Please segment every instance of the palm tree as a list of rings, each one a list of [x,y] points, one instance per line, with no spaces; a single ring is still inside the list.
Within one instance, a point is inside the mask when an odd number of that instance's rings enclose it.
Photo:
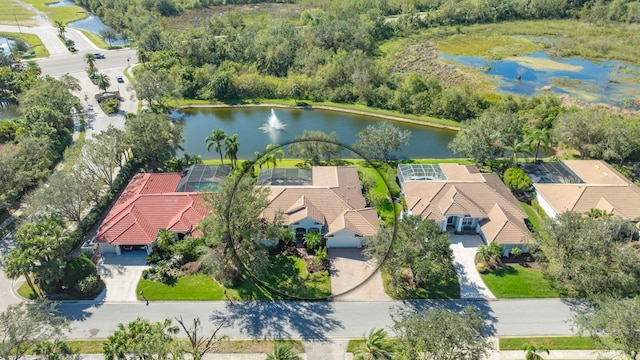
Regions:
[[[551,131],[545,127],[544,129],[534,128],[528,135],[527,133],[526,139],[529,143],[530,148],[535,149],[534,162],[536,162],[538,157],[539,151],[541,147],[548,153],[551,147],[552,141]]]
[[[223,164],[223,154],[222,143],[226,140],[227,136],[223,129],[217,129],[212,131],[210,135],[205,138],[206,145],[207,147],[207,151],[210,151],[211,146],[213,146],[215,151],[219,153],[220,155],[221,164]]]
[[[275,342],[271,353],[266,354],[266,360],[301,360],[297,353],[293,347],[291,343],[285,343]]]
[[[365,334],[365,340],[354,352],[354,360],[391,360],[394,356],[394,347],[392,342],[388,339],[386,331],[383,329],[377,329],[379,330],[372,329],[368,335]]]
[[[12,249],[7,257],[5,257],[5,270],[6,274],[9,279],[16,279],[22,276],[24,276],[29,287],[36,296],[41,296],[40,292],[38,292],[32,280],[30,275],[35,269],[34,260],[29,252],[25,251],[21,251],[18,249]]]
[[[280,145],[273,144],[269,144],[266,148],[265,153],[266,158],[266,162],[270,162],[273,163],[275,169],[278,160],[282,160],[285,154]]]
[[[110,85],[110,81],[108,76],[103,73],[101,73],[96,76],[96,83],[98,87],[106,93]]]
[[[321,233],[317,232],[307,232],[304,236],[304,242],[307,248],[311,250],[314,250],[321,246],[322,244],[323,237]]]
[[[238,134],[234,134],[231,136],[225,138],[225,156],[232,161],[232,166],[234,169],[237,168],[237,154],[239,145],[238,138]]]
[[[503,146],[506,150],[511,151],[512,165],[513,167],[517,167],[518,159],[518,154],[530,155],[529,146],[529,144],[523,141],[519,141],[518,139],[515,139],[512,145]]]
[[[539,354],[540,352],[544,353],[549,354],[549,351],[546,347],[542,346],[536,346],[528,343],[524,345],[523,350],[526,351],[525,358],[525,360],[544,360],[544,358]]]
[[[73,351],[70,347],[64,340],[57,339],[53,341],[45,341],[35,344],[33,348],[33,353],[40,356],[39,359],[44,360],[55,360],[70,359]]]
[[[64,33],[65,35],[66,27],[66,26],[63,21],[57,20],[54,22],[57,29],[58,29],[58,33],[60,37],[65,38]]]
[[[95,63],[97,59],[95,55],[92,53],[86,53],[84,59],[85,59],[85,63],[91,68],[95,68]]]

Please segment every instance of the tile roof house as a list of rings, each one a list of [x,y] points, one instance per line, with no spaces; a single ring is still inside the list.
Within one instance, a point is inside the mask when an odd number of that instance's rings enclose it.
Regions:
[[[592,209],[605,210],[624,219],[631,220],[640,217],[640,189],[605,162],[598,160],[566,160],[559,164],[564,166],[579,178],[582,182],[536,182],[534,177],[534,186],[537,200],[548,216],[553,217],[566,211],[571,211],[583,213],[588,212]]]
[[[197,165],[183,173],[139,173],[134,176],[110,210],[100,226],[96,235],[91,242],[97,244],[101,253],[113,253],[120,254],[122,250],[144,250],[150,254],[159,231],[163,229],[169,230],[183,236],[190,235],[200,235],[196,227],[200,222],[210,211],[199,192],[184,190],[186,181],[193,180],[191,176],[195,171],[200,174],[206,165]],[[207,183],[198,178],[199,183]],[[209,180],[221,180],[209,178]],[[224,174],[228,173],[225,168]]]
[[[376,234],[379,229],[378,218],[375,208],[366,208],[366,204],[356,167],[348,167],[323,166],[324,167],[314,167],[310,170],[300,169],[263,169],[258,179],[258,183],[265,186],[270,191],[268,207],[263,211],[263,217],[270,220],[280,216],[284,224],[295,231],[298,237],[308,232],[321,232],[324,236],[328,247],[362,247],[362,237]]]
[[[496,242],[502,245],[506,253],[513,247],[522,247],[522,243],[530,234],[524,221],[527,216],[509,190],[495,173],[480,173],[475,166],[454,164],[427,165],[415,164],[399,164],[398,177],[410,213],[436,222],[444,232],[449,226],[457,231],[472,230],[478,233],[487,243]]]

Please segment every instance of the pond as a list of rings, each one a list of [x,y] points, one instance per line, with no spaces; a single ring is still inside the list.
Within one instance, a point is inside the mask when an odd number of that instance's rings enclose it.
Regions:
[[[634,99],[640,100],[640,67],[614,61],[593,61],[576,58],[554,58],[542,52],[510,57],[497,61],[488,60],[483,58],[464,56],[456,56],[440,53],[440,58],[448,62],[456,63],[482,70],[488,75],[493,76],[497,83],[499,92],[521,95],[531,95],[540,94],[546,91],[551,91],[557,94],[565,94],[586,102],[595,103],[603,103],[620,107],[631,106]]]
[[[0,37],[0,52],[7,54],[11,53],[11,49],[15,46],[15,41],[7,38],[5,37]]]
[[[100,31],[109,28],[101,20],[100,18],[94,15],[89,15],[89,16],[81,20],[69,23],[69,26],[75,28],[93,32],[100,35]],[[127,45],[130,43],[126,40],[119,39],[111,42],[111,45],[116,46],[122,46]]]
[[[11,104],[4,102],[0,102],[0,121],[6,119],[13,119],[18,117],[19,116],[17,104]]]
[[[71,0],[58,0],[60,1],[46,4],[48,7],[55,7],[72,6],[76,6],[75,2]]]
[[[321,130],[325,132],[336,131],[339,143],[351,146],[357,139],[356,134],[368,125],[375,124],[382,120],[374,117],[325,110],[288,109],[260,107],[241,108],[194,108],[178,110],[173,113],[173,119],[184,122],[184,152],[199,155],[204,159],[218,159],[219,155],[213,150],[206,152],[205,138],[215,129],[222,128],[227,135],[238,134],[239,148],[238,157],[244,159],[253,158],[255,152],[263,152],[267,145],[272,143],[277,144],[293,140],[305,130]],[[412,132],[408,146],[403,146],[401,152],[393,153],[393,158],[451,158],[455,156],[448,148],[448,144],[455,135],[455,131],[398,122],[394,122],[395,126]],[[354,157],[345,151],[342,156]]]

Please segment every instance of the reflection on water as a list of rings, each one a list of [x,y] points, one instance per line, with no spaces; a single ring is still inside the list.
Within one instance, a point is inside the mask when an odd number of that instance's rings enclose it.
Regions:
[[[5,37],[0,37],[0,52],[7,54],[11,53],[11,47],[12,49],[14,45],[15,47],[15,41],[12,40]]]
[[[207,153],[204,139],[215,129],[222,128],[227,135],[238,134],[239,148],[238,156],[245,159],[254,157],[254,152],[263,152],[269,143],[281,144],[293,140],[305,130],[321,130],[325,132],[336,132],[340,143],[350,146],[357,140],[356,134],[368,125],[379,123],[380,119],[365,116],[332,111],[293,109],[273,109],[281,127],[279,131],[274,133],[274,138],[260,129],[272,116],[271,109],[266,107],[256,107],[254,108],[199,108],[185,109],[174,112],[172,116],[184,122],[184,141],[182,145],[186,153],[201,155],[203,159],[216,159],[220,157],[212,150]],[[455,156],[448,148],[448,144],[453,138],[456,132],[412,124],[394,123],[398,127],[411,131],[412,135],[409,140],[409,146],[402,146],[402,151],[392,154],[397,158],[451,158]],[[346,150],[342,155],[353,157]]]
[[[46,4],[47,6],[52,7],[74,6],[76,6],[76,4],[71,0],[58,0],[60,1]]]
[[[0,102],[0,120],[17,118],[19,115],[18,110],[18,106],[15,104],[11,104],[4,102]]]
[[[94,15],[89,15],[87,18],[77,21],[69,23],[69,26],[76,28],[93,32],[99,35],[101,31],[108,28],[101,20],[100,18]],[[111,45],[116,46],[122,46],[130,44],[128,41],[120,39],[117,40],[113,41],[112,40]]]
[[[552,91],[558,94],[567,94],[587,102],[600,102],[618,106],[628,105],[629,101],[639,96],[640,92],[640,67],[614,61],[601,61],[597,62],[576,58],[563,59],[559,58],[553,58],[542,52],[538,52],[530,55],[511,57],[498,61],[491,61],[480,57],[454,56],[441,53],[440,57],[445,60],[481,69],[489,75],[494,75],[500,92],[522,95],[530,95],[539,94],[545,91]]]

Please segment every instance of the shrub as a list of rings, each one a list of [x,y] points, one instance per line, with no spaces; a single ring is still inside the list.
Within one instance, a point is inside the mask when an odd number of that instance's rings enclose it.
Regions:
[[[82,294],[87,295],[91,295],[95,294],[99,291],[101,287],[101,283],[100,278],[96,275],[90,275],[79,281],[75,287],[76,290]]]
[[[517,257],[518,256],[522,254],[522,249],[518,247],[515,247],[510,250],[510,254]]]
[[[519,195],[525,194],[532,190],[532,182],[529,176],[520,168],[510,168],[505,171],[504,176],[504,180],[505,184],[514,194]]]
[[[117,99],[113,98],[109,98],[100,102],[100,107],[104,110],[106,114],[113,114],[117,112],[119,106],[119,102]]]
[[[80,256],[70,259],[67,263],[64,276],[61,281],[63,287],[70,289],[72,289],[82,281],[88,277],[93,276],[97,277],[97,270],[95,264],[91,260],[91,259],[84,254],[80,255]]]
[[[180,269],[182,271],[182,275],[184,276],[193,275],[199,272],[202,266],[202,263],[198,261],[192,261],[194,262],[189,262],[181,266]]]
[[[480,263],[476,264],[476,268],[478,272],[484,274],[488,272],[489,270],[489,269],[486,263],[482,262],[478,262]]]

